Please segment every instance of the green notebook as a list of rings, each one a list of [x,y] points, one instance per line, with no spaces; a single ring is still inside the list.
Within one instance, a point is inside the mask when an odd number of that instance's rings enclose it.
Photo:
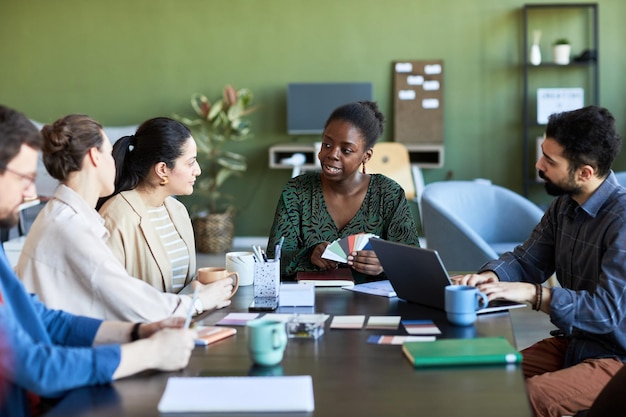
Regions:
[[[486,364],[502,364],[521,363],[522,355],[503,337],[487,337],[485,338],[463,339],[443,339],[430,342],[404,342],[403,347],[403,353],[416,368],[429,367]]]

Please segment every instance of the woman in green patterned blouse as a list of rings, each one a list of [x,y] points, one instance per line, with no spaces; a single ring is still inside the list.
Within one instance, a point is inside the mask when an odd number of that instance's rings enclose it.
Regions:
[[[417,228],[403,189],[394,181],[380,174],[366,174],[366,165],[373,153],[373,147],[383,132],[384,117],[374,102],[363,101],[344,105],[334,110],[327,121],[323,132],[321,149],[318,156],[322,168],[321,173],[310,172],[291,179],[284,188],[279,200],[269,238],[267,249],[270,257],[274,256],[274,249],[282,235],[285,239],[281,253],[281,270],[283,278],[293,279],[298,271],[317,271],[338,268],[338,263],[320,257],[328,244],[337,239],[359,233],[372,233],[383,239],[419,246]],[[374,251],[362,250],[348,255],[348,266],[352,268],[356,282],[380,279],[383,269]]]

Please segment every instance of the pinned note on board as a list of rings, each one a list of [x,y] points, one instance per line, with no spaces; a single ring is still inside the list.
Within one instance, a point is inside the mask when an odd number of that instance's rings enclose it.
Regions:
[[[401,73],[409,73],[413,71],[413,66],[411,62],[397,62],[395,65],[395,71]]]
[[[423,82],[423,89],[426,91],[434,91],[439,90],[440,86],[440,84],[438,80],[431,80]]]
[[[400,90],[398,93],[398,98],[401,100],[415,100],[416,96],[416,92],[413,90]]]
[[[423,99],[422,101],[422,105],[424,109],[435,109],[439,108],[439,100],[435,98],[430,98],[428,99]]]
[[[442,70],[442,66],[439,64],[430,64],[424,66],[424,70],[425,74],[431,75],[436,74],[441,74]]]
[[[407,76],[407,84],[410,85],[423,85],[424,83],[424,76],[420,75],[411,75]]]

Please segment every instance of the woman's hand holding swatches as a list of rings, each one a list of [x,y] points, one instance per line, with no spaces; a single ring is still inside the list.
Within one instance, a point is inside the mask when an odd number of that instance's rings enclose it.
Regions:
[[[323,254],[326,248],[331,242],[323,242],[314,247],[311,256],[311,262],[315,265],[323,269],[324,270],[335,269],[339,266],[337,262],[322,258],[322,254]]]
[[[358,272],[368,275],[372,276],[376,276],[382,273],[383,269],[374,251],[368,250],[363,250],[352,252],[348,257],[348,265],[352,268]]]

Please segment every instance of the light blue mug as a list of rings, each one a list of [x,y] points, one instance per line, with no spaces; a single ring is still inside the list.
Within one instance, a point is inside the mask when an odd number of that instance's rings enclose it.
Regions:
[[[473,324],[476,320],[476,311],[485,307],[488,303],[488,298],[485,294],[480,292],[477,287],[458,285],[448,285],[445,289],[445,309],[448,320],[453,324],[461,326],[467,326]]]
[[[273,366],[279,364],[282,360],[287,341],[286,324],[282,321],[258,319],[247,322],[248,334],[248,349],[252,359],[255,364],[265,366]]]

